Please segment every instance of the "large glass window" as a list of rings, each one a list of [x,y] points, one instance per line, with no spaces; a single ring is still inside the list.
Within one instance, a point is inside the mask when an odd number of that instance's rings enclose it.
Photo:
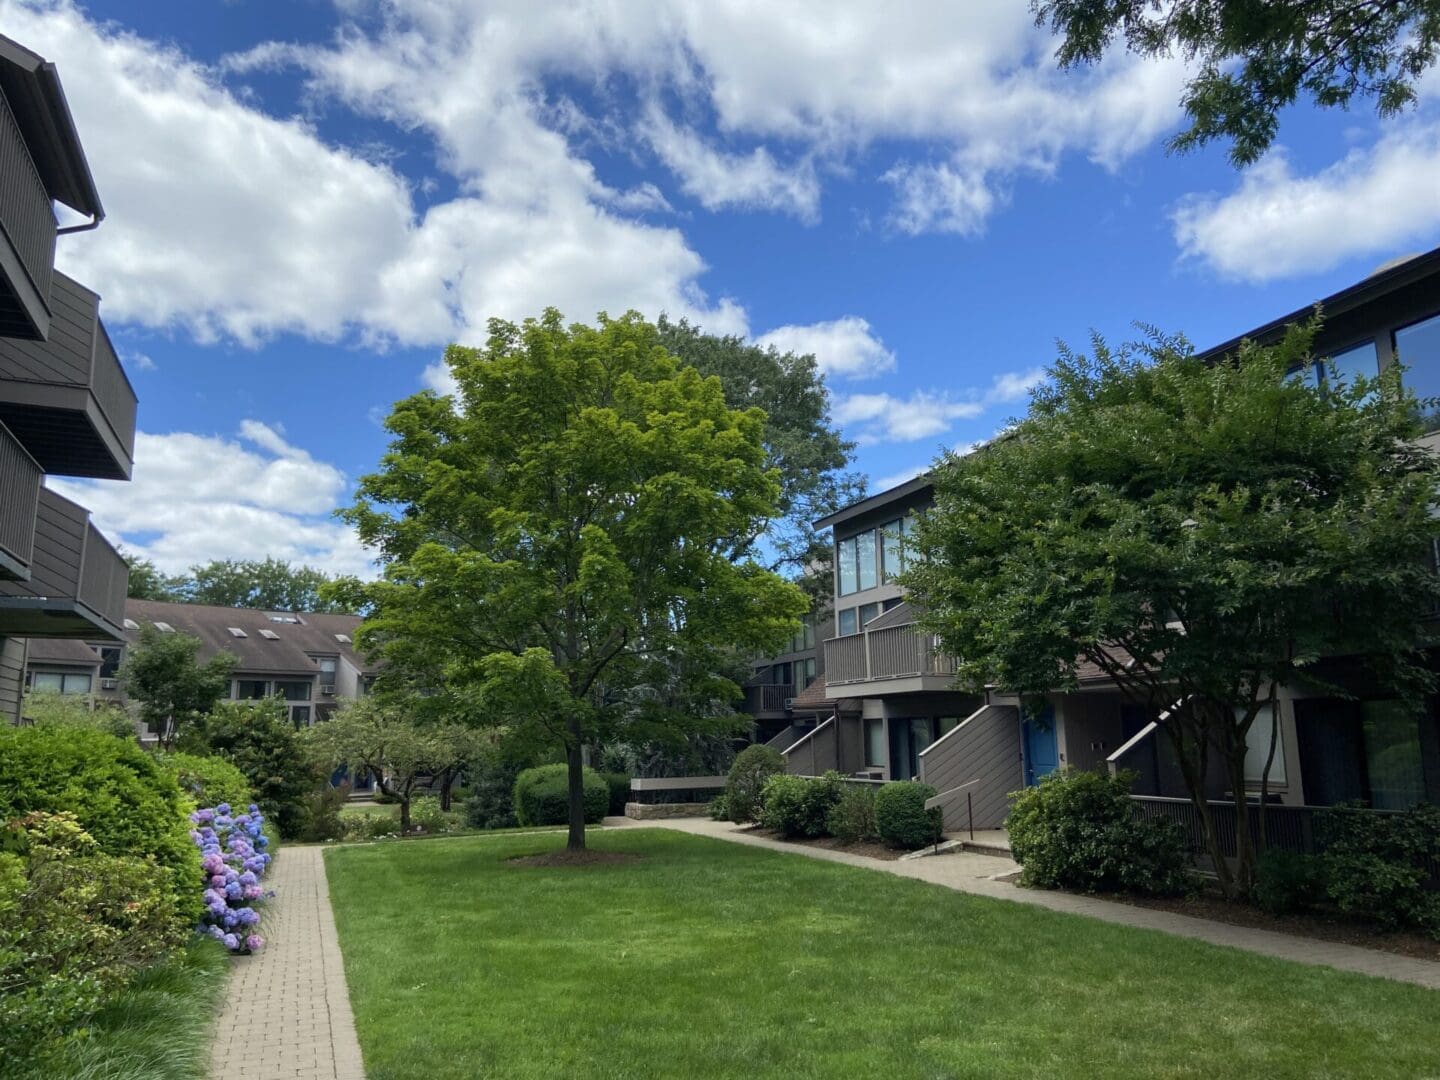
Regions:
[[[92,646],[101,659],[101,665],[99,674],[102,679],[109,679],[116,678],[122,659],[122,648],[118,646],[98,646]]]
[[[336,680],[337,658],[333,657],[321,657],[316,660],[320,671],[320,682],[324,685],[329,685],[333,686]]]
[[[837,623],[838,636],[844,636],[852,635],[858,632],[856,613],[856,608],[848,608],[838,612]]]
[[[878,616],[881,612],[881,605],[877,602],[861,605],[858,609],[858,619],[860,628],[863,629],[870,621]]]
[[[803,689],[812,684],[817,676],[817,660],[812,657],[797,663],[797,669],[801,677],[797,681],[797,689]]]
[[[814,648],[816,644],[816,630],[814,616],[806,616],[803,626],[802,635],[802,649],[809,649]]]
[[[1404,365],[1403,382],[1419,399],[1440,397],[1440,316],[1435,316],[1397,331],[1393,337],[1398,361]],[[1433,404],[1421,406],[1422,415],[1428,431],[1440,428],[1440,408]]]
[[[243,700],[257,700],[265,698],[269,691],[269,683],[265,680],[236,679],[235,684],[235,698]]]
[[[290,710],[291,718],[293,724],[297,729],[310,726],[311,720],[311,707],[307,705],[302,706],[292,706]]]
[[[55,692],[65,694],[87,694],[91,692],[93,678],[87,673],[69,673],[37,672],[32,675],[30,687],[34,690]]]
[[[905,570],[903,533],[904,519],[898,519],[882,526],[882,559],[881,576],[883,581],[891,582]]]
[[[878,580],[877,538],[874,530],[869,530],[854,537],[857,543],[856,552],[858,567],[858,588],[862,591],[876,587]]]
[[[772,666],[771,681],[772,685],[790,685],[791,681],[792,667],[790,663],[787,662],[778,664]]]
[[[846,595],[858,590],[856,555],[857,540],[853,537],[840,541],[837,547],[837,570],[840,595]]]
[[[290,701],[307,701],[311,699],[313,684],[308,680],[300,681],[275,681],[275,693]]]
[[[880,719],[865,719],[864,724],[865,766],[872,768],[884,768],[886,763],[886,753],[884,729],[884,721]]]
[[[1246,782],[1257,785],[1261,783],[1265,765],[1270,753],[1271,733],[1275,731],[1275,754],[1269,770],[1269,784],[1273,786],[1286,784],[1286,777],[1283,736],[1276,726],[1276,719],[1272,709],[1267,704],[1258,712],[1246,737],[1247,749],[1244,768]]]
[[[1353,383],[1357,377],[1374,378],[1378,375],[1378,360],[1375,344],[1372,340],[1332,355],[1324,360],[1322,369],[1323,377],[1328,381],[1342,381],[1348,385]]]
[[[1419,717],[1400,700],[1366,701],[1362,707],[1362,723],[1372,805],[1378,809],[1403,809],[1411,807],[1426,798],[1421,751]]]

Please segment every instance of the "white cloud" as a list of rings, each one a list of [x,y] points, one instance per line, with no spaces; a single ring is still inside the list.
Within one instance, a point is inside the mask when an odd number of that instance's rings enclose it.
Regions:
[[[892,168],[881,177],[896,190],[896,202],[889,216],[889,222],[901,231],[911,235],[938,232],[970,236],[980,233],[997,203],[997,195],[991,188],[984,172],[980,170],[959,171],[947,164],[919,165],[901,163]]]
[[[1324,271],[1348,259],[1363,256],[1381,258],[1399,253],[1397,249],[1432,244],[1440,223],[1440,124],[1411,123],[1381,139],[1371,147],[1353,150],[1337,163],[1310,175],[1297,175],[1284,153],[1277,150],[1245,174],[1237,190],[1226,196],[1192,196],[1180,204],[1173,216],[1175,238],[1185,256],[1200,260],[1227,278],[1256,281]]]
[[[996,406],[1022,400],[1044,377],[1044,370],[1036,368],[1026,372],[1008,373],[996,376],[988,390],[959,397],[943,392],[918,390],[905,397],[884,393],[850,395],[836,400],[833,412],[836,420],[848,429],[860,444],[887,442],[912,442],[941,435],[957,421],[977,418]]]
[[[331,512],[347,493],[347,479],[340,470],[288,442],[277,428],[252,419],[243,423],[236,439],[190,433],[136,433],[134,480],[128,483],[47,478],[48,485],[89,507],[98,527],[115,541],[153,560],[166,572],[177,572],[212,559],[259,559],[272,556],[338,573],[375,574],[370,559],[349,527],[332,519]]]
[[[852,378],[862,378],[893,370],[897,364],[895,356],[872,331],[868,320],[852,315],[833,320],[802,325],[786,325],[772,330],[755,339],[757,345],[802,355],[813,354],[820,369],[828,375]]]

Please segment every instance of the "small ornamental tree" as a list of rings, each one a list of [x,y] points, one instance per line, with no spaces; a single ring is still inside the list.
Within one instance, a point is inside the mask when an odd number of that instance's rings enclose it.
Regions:
[[[748,557],[754,540],[777,515],[780,484],[763,445],[764,413],[729,407],[719,379],[703,377],[666,352],[655,328],[634,314],[570,327],[552,310],[521,325],[494,320],[486,347],[447,349],[446,361],[458,391],[448,398],[425,392],[396,404],[386,426],[396,436],[377,473],[361,478],[356,504],[344,514],[385,567],[382,581],[351,585],[350,607],[370,610],[361,638],[387,661],[387,673],[424,673],[418,685],[436,686],[471,723],[506,727],[512,738],[563,750],[567,764],[571,849],[584,848],[582,747],[614,740],[647,741],[658,731],[734,728],[733,712],[694,705],[735,700],[740,688],[722,675],[732,654],[771,652],[796,631],[807,605],[802,592]]]
[[[139,703],[140,716],[150,728],[158,733],[163,747],[172,747],[183,728],[209,712],[220,698],[228,697],[230,677],[236,661],[229,653],[218,653],[202,664],[196,659],[201,645],[199,638],[186,634],[161,632],[149,624],[141,629],[139,643],[128,650],[118,676],[129,698]]]
[[[1291,377],[1309,364],[1314,325],[1302,325],[1269,348],[1245,342],[1233,358],[1207,367],[1180,341],[1156,337],[1139,347],[1113,352],[1097,339],[1092,358],[1063,351],[1024,419],[1007,436],[969,456],[948,458],[935,471],[936,501],[917,529],[920,554],[905,578],[945,652],[960,657],[959,680],[974,688],[997,685],[1024,695],[1074,688],[1081,661],[1097,665],[1129,697],[1157,713],[1177,704],[1160,728],[1174,749],[1222,883],[1231,891],[1249,891],[1264,826],[1264,773],[1258,838],[1240,813],[1233,876],[1206,798],[1205,778],[1217,764],[1232,792],[1246,792],[1245,758],[1257,717],[1275,705],[1277,687],[1300,683],[1343,695],[1315,666],[1325,656],[1366,660],[1381,684],[1417,703],[1433,682],[1421,651],[1427,618],[1440,600],[1440,582],[1425,559],[1440,528],[1434,512],[1440,460],[1413,442],[1420,432],[1417,403],[1402,391],[1397,371],[1351,385]],[[1274,727],[1257,736],[1274,758]]]

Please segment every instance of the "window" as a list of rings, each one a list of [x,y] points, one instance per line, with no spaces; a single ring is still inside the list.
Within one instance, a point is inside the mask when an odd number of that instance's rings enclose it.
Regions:
[[[332,685],[336,682],[337,657],[321,657],[316,659],[320,670],[320,680],[322,684]]]
[[[344,644],[348,644],[351,643],[351,639],[349,635],[341,633],[335,633],[334,636],[337,642]]]
[[[1418,398],[1440,397],[1440,316],[1435,316],[1397,331],[1394,336],[1396,357],[1405,367],[1403,382]],[[1434,404],[1422,407],[1422,418],[1428,430],[1440,428],[1440,411]]]
[[[881,579],[886,583],[894,580],[905,570],[904,542],[903,537],[904,519],[898,519],[882,526],[881,531],[883,537]]]
[[[884,721],[880,719],[865,719],[864,727],[865,765],[870,768],[884,768],[886,763],[884,727]]]
[[[862,605],[858,609],[858,620],[860,628],[863,629],[867,624],[881,613],[881,606],[879,602],[874,602]]]
[[[1407,809],[1426,798],[1418,715],[1399,700],[1382,700],[1364,702],[1361,711],[1366,763],[1373,806],[1378,809]]]
[[[802,632],[802,647],[805,649],[812,649],[816,647],[816,631],[815,620],[813,616],[806,616]]]
[[[881,602],[882,611],[888,612],[904,602],[904,597],[892,597]]]
[[[280,640],[279,635],[273,630],[267,628],[263,628],[258,631],[261,637],[267,640]]]
[[[858,590],[856,556],[857,538],[850,538],[837,543],[837,561],[839,594],[843,596]]]
[[[937,740],[947,734],[957,726],[960,722],[960,718],[952,716],[944,716],[936,718],[936,738]]]
[[[226,627],[231,636],[237,638],[245,638],[248,636],[242,628],[231,626],[233,627]]]
[[[123,652],[121,647],[116,646],[94,645],[93,649],[101,659],[101,665],[99,674],[102,679],[109,679],[116,678],[122,660]]]
[[[1269,786],[1286,786],[1286,776],[1283,735],[1276,725],[1276,719],[1270,706],[1266,705],[1261,708],[1252,724],[1246,737],[1247,748],[1244,769],[1245,780],[1249,784],[1260,785],[1265,765],[1270,752],[1271,733],[1275,732],[1275,753],[1269,772]]]
[[[276,681],[274,685],[275,693],[290,701],[310,701],[312,693],[313,685],[310,680],[291,680],[289,681]]]
[[[296,728],[302,728],[310,726],[311,720],[311,709],[309,705],[303,706],[292,706],[290,710],[291,721]]]
[[[811,685],[817,677],[817,660],[812,657],[796,663],[796,669],[800,676],[797,680],[797,689],[804,689]]]
[[[869,530],[856,536],[856,553],[858,568],[858,589],[862,591],[874,588],[878,584],[877,571],[877,538],[874,530]]]
[[[125,630],[132,631],[138,631],[140,628],[138,622],[129,618],[125,618],[123,621],[123,626]]]
[[[267,680],[237,679],[235,683],[235,698],[242,700],[260,700],[267,696],[269,689],[269,684]]]
[[[35,672],[31,678],[31,686],[32,690],[55,692],[63,694],[89,694],[92,687],[92,676],[88,673]]]
[[[301,620],[296,615],[285,613],[273,613],[266,616],[270,621],[278,623],[291,624],[299,624]]]
[[[1321,377],[1330,382],[1343,380],[1349,386],[1358,376],[1373,379],[1378,375],[1378,360],[1375,343],[1371,340],[1334,354],[1323,361],[1321,365]]]
[[[787,662],[774,665],[771,670],[771,685],[787,685],[791,684],[791,664]]]
[[[857,634],[856,608],[848,608],[838,612],[837,627],[839,637]]]
[[[157,621],[153,624],[158,631],[165,633],[173,633],[174,631],[173,626],[167,622],[161,621]]]

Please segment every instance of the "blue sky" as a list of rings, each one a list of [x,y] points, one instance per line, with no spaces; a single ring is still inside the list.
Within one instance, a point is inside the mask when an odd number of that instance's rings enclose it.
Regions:
[[[764,4],[749,0],[609,4],[296,2],[72,3],[0,0],[3,31],[57,63],[110,217],[96,233],[62,238],[58,264],[103,294],[102,311],[142,401],[134,483],[57,482],[92,508],[102,529],[173,570],[208,558],[274,555],[338,570],[364,570],[365,554],[331,514],[385,448],[378,420],[395,399],[444,381],[434,367],[447,340],[478,341],[489,316],[520,318],[552,303],[576,320],[633,307],[817,354],[845,431],[860,442],[858,466],[878,483],[904,478],[948,447],[986,438],[1018,411],[1059,338],[1082,345],[1092,329],[1121,340],[1142,320],[1208,345],[1347,285],[1387,259],[1440,241],[1440,125],[1429,78],[1417,110],[1380,124],[1364,106],[1351,114],[1290,110],[1275,152],[1243,175],[1226,164],[1222,147],[1176,158],[1162,144],[1178,127],[1183,64],[1117,57],[1094,72],[1059,73],[1021,1],[950,5]]]

